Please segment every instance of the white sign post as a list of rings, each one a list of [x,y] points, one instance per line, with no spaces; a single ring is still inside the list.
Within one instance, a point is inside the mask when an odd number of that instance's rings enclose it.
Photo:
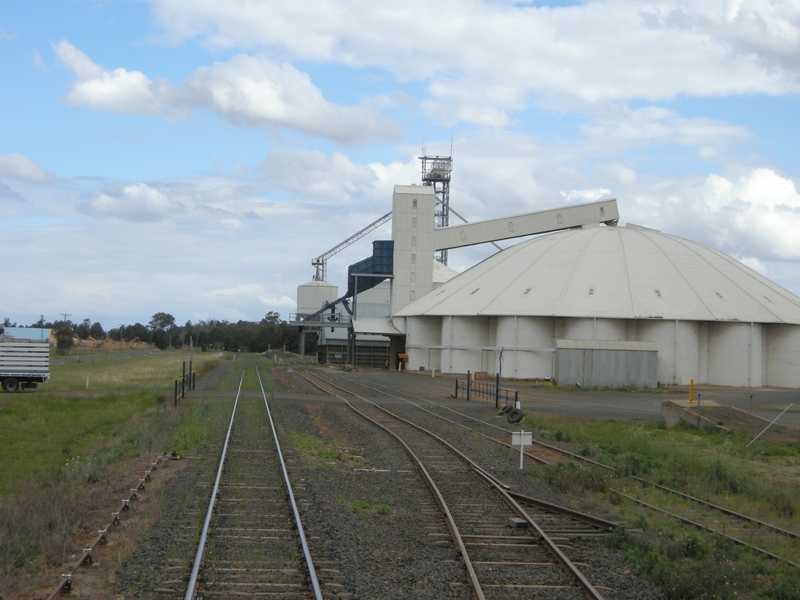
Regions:
[[[512,433],[512,446],[520,446],[520,470],[523,470],[524,452],[524,446],[532,446],[532,432],[526,432],[522,431]]]

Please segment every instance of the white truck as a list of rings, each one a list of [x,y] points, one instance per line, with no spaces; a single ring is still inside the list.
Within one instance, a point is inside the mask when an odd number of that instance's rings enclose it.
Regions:
[[[13,393],[28,388],[35,388],[38,382],[46,383],[49,379],[49,329],[34,328],[6,327],[0,329],[0,385],[5,392]]]

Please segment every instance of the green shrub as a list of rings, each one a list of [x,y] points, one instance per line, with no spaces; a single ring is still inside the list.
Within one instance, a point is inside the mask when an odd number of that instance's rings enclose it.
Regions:
[[[605,492],[608,488],[608,481],[613,476],[610,472],[590,466],[579,466],[571,462],[562,462],[537,468],[532,473],[555,490],[561,492],[581,493],[587,490],[597,492]]]
[[[697,431],[698,428],[687,421],[681,417],[674,427],[676,430],[683,431]]]
[[[718,458],[709,464],[705,471],[707,477],[713,484],[717,491],[724,493],[726,492],[736,494],[744,492],[747,488],[748,484],[745,477],[731,469]]]
[[[351,511],[355,514],[359,514],[363,511],[372,509],[371,503],[363,501],[354,501],[351,506]]]

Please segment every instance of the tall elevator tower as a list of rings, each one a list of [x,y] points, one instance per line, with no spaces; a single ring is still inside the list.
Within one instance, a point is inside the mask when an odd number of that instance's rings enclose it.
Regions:
[[[450,210],[449,201],[450,195],[449,191],[452,169],[452,142],[450,156],[435,156],[427,155],[423,145],[423,156],[419,157],[422,162],[422,182],[424,186],[432,186],[436,197],[435,206],[435,228],[447,227],[449,223]],[[446,249],[435,252],[435,259],[447,266],[448,253]]]

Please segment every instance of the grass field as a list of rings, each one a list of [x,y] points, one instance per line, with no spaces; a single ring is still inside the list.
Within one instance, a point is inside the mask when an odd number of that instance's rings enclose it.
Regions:
[[[42,571],[45,567],[61,563],[67,554],[73,552],[72,539],[82,522],[93,496],[134,475],[129,461],[166,452],[186,453],[205,443],[212,434],[216,424],[224,421],[232,406],[227,396],[220,401],[195,402],[189,393],[179,407],[172,406],[173,380],[181,375],[183,361],[189,362],[189,352],[168,351],[141,356],[128,354],[102,360],[71,361],[51,365],[51,383],[42,385],[34,392],[0,395],[0,565],[0,594],[4,594],[2,583],[23,580]],[[193,365],[199,376],[210,371],[226,358],[220,353],[194,353]],[[84,393],[88,375],[92,394]]]
[[[125,354],[78,357],[67,362],[52,364],[50,381],[46,384],[40,384],[40,390],[49,392],[87,390],[122,391],[159,391],[169,393],[173,390],[174,380],[181,376],[184,361],[188,372],[190,362],[199,376],[216,366],[223,358],[223,352],[194,352],[192,356],[188,350],[172,350],[164,352],[155,350],[143,356],[130,353]]]
[[[612,509],[636,533],[624,533],[611,539],[610,544],[622,549],[640,574],[660,586],[670,599],[715,598],[751,598],[800,599],[800,576],[798,569],[757,556],[717,535],[691,528],[620,497],[611,490],[630,491],[634,497],[653,497],[652,503],[679,513],[681,501],[675,496],[656,495],[654,489],[645,490],[633,476],[657,483],[795,531],[800,531],[800,444],[759,442],[746,446],[752,437],[746,434],[724,434],[713,428],[698,429],[685,425],[667,429],[662,421],[637,423],[540,415],[530,415],[522,422],[524,430],[534,430],[534,437],[560,446],[614,468],[613,473],[601,468],[567,463],[528,468],[528,472],[571,500],[579,508],[591,513]],[[799,542],[777,536],[771,551],[796,562],[800,561]]]
[[[122,457],[135,455],[145,452],[161,452],[164,439],[163,427],[170,420],[163,396],[152,392],[139,392],[134,394],[79,398],[48,395],[0,395],[0,438],[4,439],[0,447],[0,498],[18,485],[25,485],[41,477],[66,477],[73,480],[99,481],[102,467]]]

